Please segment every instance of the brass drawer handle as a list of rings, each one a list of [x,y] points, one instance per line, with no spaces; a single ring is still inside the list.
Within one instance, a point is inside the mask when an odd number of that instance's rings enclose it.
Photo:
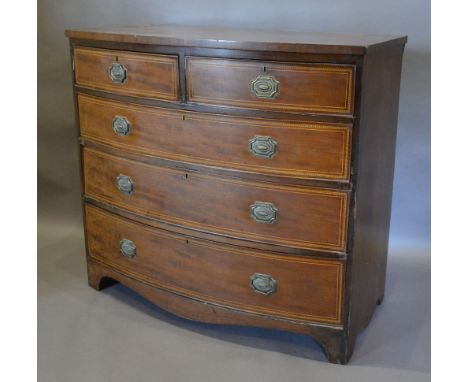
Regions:
[[[257,222],[261,223],[265,223],[272,224],[276,222],[278,213],[278,209],[271,203],[267,202],[261,202],[257,201],[250,206],[250,210],[252,218]]]
[[[116,182],[117,188],[122,192],[128,194],[132,194],[134,190],[134,187],[133,182],[129,176],[123,175],[121,174],[117,177]]]
[[[131,129],[131,125],[127,118],[120,116],[115,116],[113,120],[112,121],[112,128],[117,135],[121,136],[125,136],[129,135]]]
[[[277,152],[277,142],[269,136],[256,136],[249,141],[249,149],[255,156],[263,158],[272,158]]]
[[[251,81],[250,86],[251,93],[258,98],[272,99],[276,97],[280,94],[280,82],[276,80],[273,76],[267,75],[258,75],[255,79]]]
[[[132,258],[136,257],[137,253],[137,249],[135,244],[133,241],[126,239],[122,239],[120,242],[120,250],[122,255],[128,258]]]
[[[277,288],[277,282],[271,275],[258,273],[254,273],[250,278],[250,284],[253,289],[257,292],[265,295],[269,295],[276,292]]]
[[[115,62],[111,64],[111,65],[108,69],[108,74],[112,82],[116,83],[117,84],[123,84],[127,79],[127,70],[124,65],[120,64],[122,63]]]

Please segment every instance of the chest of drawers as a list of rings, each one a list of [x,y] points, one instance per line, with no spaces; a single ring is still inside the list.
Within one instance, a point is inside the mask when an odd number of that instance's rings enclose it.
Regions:
[[[391,202],[401,63],[406,37],[344,36],[307,33],[280,33],[168,26],[108,30],[68,31],[72,56],[76,113],[81,153],[84,218],[89,285],[98,290],[119,281],[168,311],[186,318],[205,322],[275,328],[309,335],[322,346],[330,362],[346,364],[352,353],[358,332],[368,324],[376,305],[383,300]]]

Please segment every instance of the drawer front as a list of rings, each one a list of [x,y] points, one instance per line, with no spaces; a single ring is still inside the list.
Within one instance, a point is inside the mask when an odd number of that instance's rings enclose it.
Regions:
[[[177,111],[126,104],[83,95],[78,96],[81,131],[83,137],[139,153],[204,165],[273,175],[294,177],[345,180],[349,179],[349,170],[351,131],[349,126],[339,125],[253,119]]]
[[[280,63],[241,60],[186,57],[187,94],[188,102],[282,111],[309,112],[318,112],[336,114],[352,114],[354,99],[354,67],[349,65]]]
[[[75,48],[74,53],[75,75],[75,81],[77,85],[104,91],[133,96],[137,96],[174,101],[179,99],[178,60],[176,56],[148,54],[86,48]]]
[[[323,322],[337,324],[341,323],[341,312],[344,270],[341,262],[330,260],[319,260],[303,257],[282,256],[272,253],[256,251],[221,245],[172,234],[123,219],[91,206],[86,206],[86,225],[89,256],[111,266],[121,272],[151,285],[193,298],[253,313],[271,315],[288,319]]]
[[[257,183],[211,176],[148,165],[98,152],[90,149],[84,149],[84,175],[86,195],[101,202],[112,204],[139,214],[156,218],[173,224],[232,237],[299,248],[341,251],[345,249],[348,202],[348,192]]]

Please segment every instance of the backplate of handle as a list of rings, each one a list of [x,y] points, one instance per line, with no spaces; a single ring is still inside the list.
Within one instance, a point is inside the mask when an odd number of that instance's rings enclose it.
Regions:
[[[131,125],[127,118],[122,116],[115,116],[112,121],[112,128],[117,135],[122,136],[126,136],[130,134],[131,126]]]
[[[276,222],[278,214],[278,210],[271,202],[266,202],[256,201],[250,206],[250,210],[251,216],[256,222],[263,223],[272,224]]]
[[[129,176],[120,174],[117,178],[116,181],[117,188],[122,192],[126,194],[132,194],[134,190],[134,187],[132,179]]]
[[[271,275],[259,273],[254,273],[250,278],[250,284],[252,288],[257,292],[265,295],[269,295],[276,292],[277,288],[277,282]]]
[[[118,62],[113,62],[108,69],[108,73],[109,77],[113,83],[119,84],[123,84],[127,79],[127,74],[128,76],[127,70],[124,65]]]
[[[126,239],[122,239],[120,242],[120,250],[122,255],[128,258],[134,258],[137,254],[137,249],[135,244],[133,241]]]
[[[280,94],[280,82],[274,77],[270,75],[261,74],[251,81],[250,86],[251,93],[258,98],[270,99],[274,99],[276,97]]]
[[[256,136],[249,140],[249,149],[253,155],[261,158],[265,158],[269,159],[276,155],[278,143],[269,136]]]

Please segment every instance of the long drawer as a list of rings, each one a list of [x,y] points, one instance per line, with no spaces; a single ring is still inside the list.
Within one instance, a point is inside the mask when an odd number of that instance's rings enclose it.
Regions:
[[[89,48],[74,48],[75,81],[77,85],[98,90],[126,95],[174,101],[179,100],[179,83],[178,60],[177,56],[128,52]]]
[[[340,114],[352,114],[354,103],[354,65],[284,63],[277,62],[196,57],[186,57],[187,98],[189,102],[198,103],[280,111]]]
[[[258,314],[266,314],[288,319],[311,321],[339,324],[341,320],[344,268],[343,264],[338,261],[286,256],[216,244],[169,233],[123,219],[88,205],[86,209],[86,226],[89,256],[110,266],[125,274],[154,286],[203,301]]]
[[[159,219],[169,223],[216,234],[260,242],[309,249],[321,249],[341,252],[345,250],[347,230],[348,192],[324,189],[274,185],[211,176],[149,165],[84,148],[83,154],[85,193],[88,197],[126,209],[135,213]]]
[[[78,98],[81,135],[85,138],[94,140],[138,153],[209,166],[265,174],[294,177],[341,180],[349,180],[349,173],[351,130],[349,125],[312,123],[236,117],[179,111],[128,104],[80,94]]]

